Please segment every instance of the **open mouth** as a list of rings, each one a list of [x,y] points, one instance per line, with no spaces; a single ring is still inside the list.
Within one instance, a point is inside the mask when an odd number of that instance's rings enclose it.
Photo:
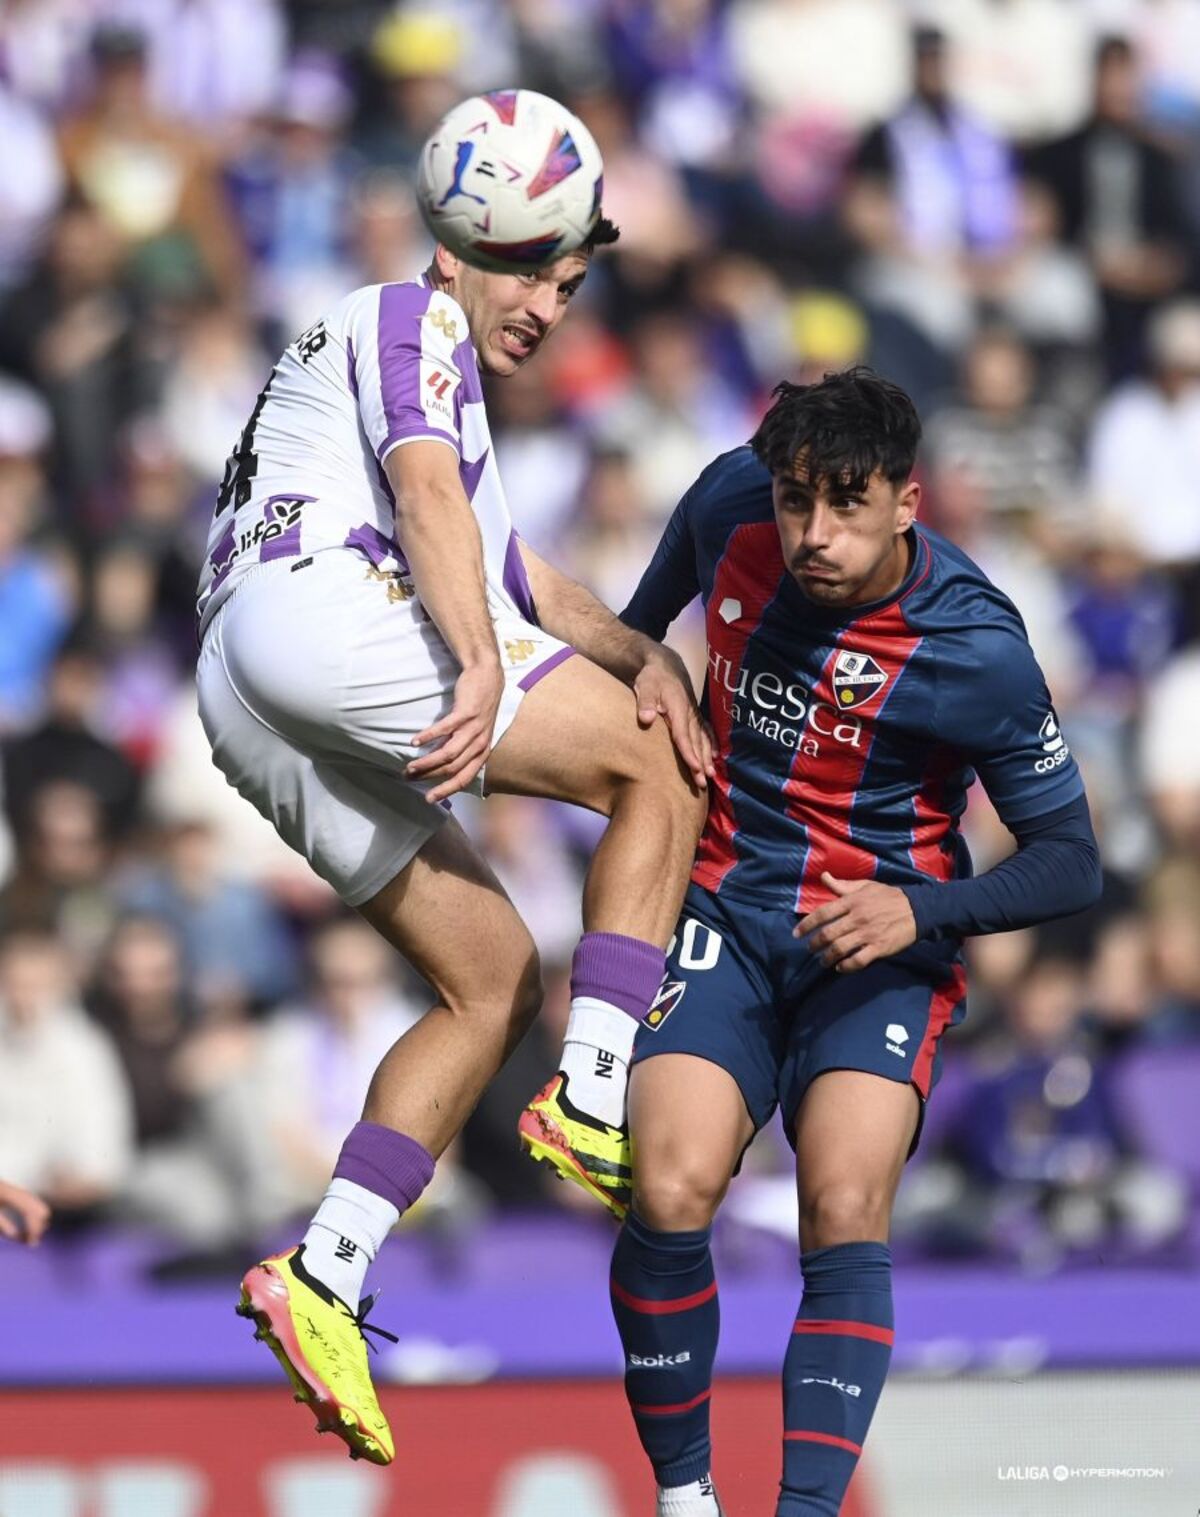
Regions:
[[[538,343],[538,335],[530,329],[513,324],[505,324],[500,328],[501,345],[505,352],[516,359],[525,359],[534,351]]]

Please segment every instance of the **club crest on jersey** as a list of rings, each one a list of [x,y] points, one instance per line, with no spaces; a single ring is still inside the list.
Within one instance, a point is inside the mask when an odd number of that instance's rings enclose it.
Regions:
[[[650,1007],[645,1019],[645,1025],[651,1030],[657,1030],[678,1005],[687,987],[687,983],[683,981],[665,981]]]
[[[853,710],[863,705],[879,693],[887,682],[888,676],[870,655],[843,649],[836,657],[832,678],[835,706],[841,710]]]

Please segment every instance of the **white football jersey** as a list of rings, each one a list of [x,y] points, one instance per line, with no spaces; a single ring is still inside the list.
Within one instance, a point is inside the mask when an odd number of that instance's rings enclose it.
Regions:
[[[493,616],[515,613],[534,622],[532,599],[492,448],[475,353],[461,306],[422,277],[419,281],[368,286],[353,293],[288,346],[269,377],[229,460],[218,495],[199,586],[198,614],[201,633],[249,567],[276,559],[313,555],[330,548],[356,549],[377,568],[408,569],[395,535],[394,500],[382,463],[393,448],[417,439],[437,439],[456,450],[462,484],[481,528],[486,586]]]

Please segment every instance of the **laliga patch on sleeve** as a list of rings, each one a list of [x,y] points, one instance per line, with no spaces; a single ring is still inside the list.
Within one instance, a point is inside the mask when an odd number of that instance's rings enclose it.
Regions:
[[[427,419],[433,424],[454,427],[454,414],[453,397],[461,382],[461,378],[454,370],[427,359],[422,359],[420,363],[420,392],[422,408]]]

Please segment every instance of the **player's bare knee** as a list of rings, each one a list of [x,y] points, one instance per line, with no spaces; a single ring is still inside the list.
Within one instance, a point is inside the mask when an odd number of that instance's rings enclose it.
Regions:
[[[641,1176],[635,1178],[633,1207],[638,1216],[651,1227],[660,1231],[688,1231],[701,1229],[710,1225],[724,1195],[728,1182],[724,1176],[715,1176],[687,1163],[681,1163],[678,1167],[668,1170],[647,1164]]]
[[[531,941],[523,954],[489,959],[486,966],[486,979],[467,987],[437,987],[440,1001],[451,1013],[478,1028],[486,1026],[498,1029],[503,1039],[506,1054],[512,1050],[529,1029],[540,1010],[544,994],[540,961],[536,948]]]
[[[888,1187],[847,1180],[816,1187],[802,1199],[800,1213],[802,1235],[807,1249],[836,1246],[843,1243],[885,1238],[888,1230],[891,1196]]]

